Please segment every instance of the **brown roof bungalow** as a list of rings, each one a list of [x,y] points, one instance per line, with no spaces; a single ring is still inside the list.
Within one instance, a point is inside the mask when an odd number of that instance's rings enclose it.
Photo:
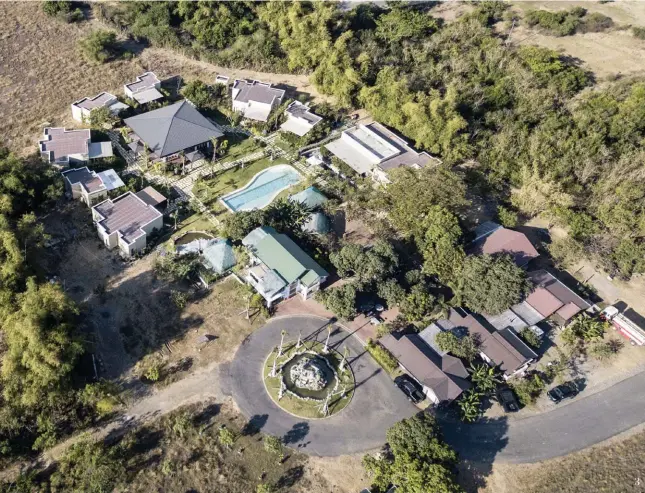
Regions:
[[[476,316],[461,309],[451,309],[448,321],[455,330],[467,331],[469,335],[479,338],[480,344],[480,354],[487,363],[498,366],[504,374],[505,378],[509,378],[514,375],[523,373],[533,361],[537,359],[537,355],[519,338],[512,328],[508,327],[501,330],[488,330]]]
[[[427,397],[436,404],[443,402],[449,402],[457,398],[465,390],[471,386],[467,379],[469,375],[461,360],[450,355],[437,353],[417,334],[408,334],[399,336],[394,334],[388,334],[378,341],[397,358],[401,367],[421,385]]]
[[[502,253],[510,254],[515,262],[520,267],[525,267],[532,259],[537,258],[539,254],[536,249],[526,236],[520,232],[505,228],[493,222],[489,221],[480,225],[475,231],[475,238],[470,247],[469,253],[474,254],[486,254],[490,255]]]

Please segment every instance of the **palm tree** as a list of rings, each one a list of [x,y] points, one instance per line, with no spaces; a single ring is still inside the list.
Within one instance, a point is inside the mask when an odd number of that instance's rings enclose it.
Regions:
[[[328,324],[327,329],[327,336],[323,352],[326,353],[329,351],[329,342],[330,336],[332,329],[332,324]]]

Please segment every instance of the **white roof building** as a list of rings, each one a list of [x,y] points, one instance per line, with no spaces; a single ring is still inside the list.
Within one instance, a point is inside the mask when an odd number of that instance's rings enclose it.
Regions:
[[[159,90],[161,83],[157,76],[152,72],[147,72],[139,76],[138,76],[134,82],[124,85],[124,92],[126,96],[135,100],[139,103],[142,104],[148,103],[164,97],[162,93]]]
[[[324,119],[308,110],[310,108],[306,105],[297,101],[294,101],[286,108],[285,113],[287,120],[280,126],[281,130],[288,131],[301,137],[307,134],[314,126]]]
[[[243,114],[245,118],[266,122],[273,109],[281,104],[285,91],[280,89],[274,88],[268,83],[263,83],[256,80],[250,81],[235,79],[232,90],[232,109]]]
[[[417,152],[412,148],[401,138],[377,122],[366,125],[361,124],[343,132],[340,138],[325,145],[329,151],[348,165],[360,175],[372,175],[374,179],[384,182],[388,182],[387,174],[390,170],[404,166],[419,168],[442,163],[439,159],[435,158],[424,152]]]
[[[39,141],[39,148],[41,156],[46,159],[51,163],[59,165],[68,165],[74,162],[85,162],[91,159],[110,157],[113,155],[112,146],[111,142],[105,142],[91,143],[91,133],[89,129],[71,130],[67,130],[61,127],[46,127],[44,130],[44,139]]]

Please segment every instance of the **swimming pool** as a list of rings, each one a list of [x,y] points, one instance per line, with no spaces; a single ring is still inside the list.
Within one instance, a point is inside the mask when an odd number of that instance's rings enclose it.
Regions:
[[[219,200],[232,212],[245,211],[264,208],[283,190],[301,181],[302,177],[292,166],[286,165],[276,165],[261,171],[252,178],[247,185],[226,195]]]

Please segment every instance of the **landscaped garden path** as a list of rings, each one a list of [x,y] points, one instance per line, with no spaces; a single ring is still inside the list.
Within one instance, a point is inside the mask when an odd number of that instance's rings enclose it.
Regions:
[[[259,427],[262,432],[282,437],[286,445],[314,455],[329,456],[362,452],[381,447],[385,441],[385,433],[388,428],[400,420],[411,416],[418,411],[395,385],[386,373],[376,364],[358,341],[341,327],[334,327],[330,337],[330,346],[341,352],[346,345],[349,350],[348,360],[354,373],[356,384],[354,396],[347,407],[333,416],[322,419],[304,419],[289,414],[276,405],[267,393],[262,377],[262,370],[267,357],[274,347],[279,346],[282,329],[290,334],[284,338],[295,341],[301,330],[303,339],[310,336],[324,343],[327,336],[327,319],[313,316],[287,316],[273,319],[249,336],[238,350],[232,363],[220,368],[220,385],[223,392],[233,397],[243,414]]]

